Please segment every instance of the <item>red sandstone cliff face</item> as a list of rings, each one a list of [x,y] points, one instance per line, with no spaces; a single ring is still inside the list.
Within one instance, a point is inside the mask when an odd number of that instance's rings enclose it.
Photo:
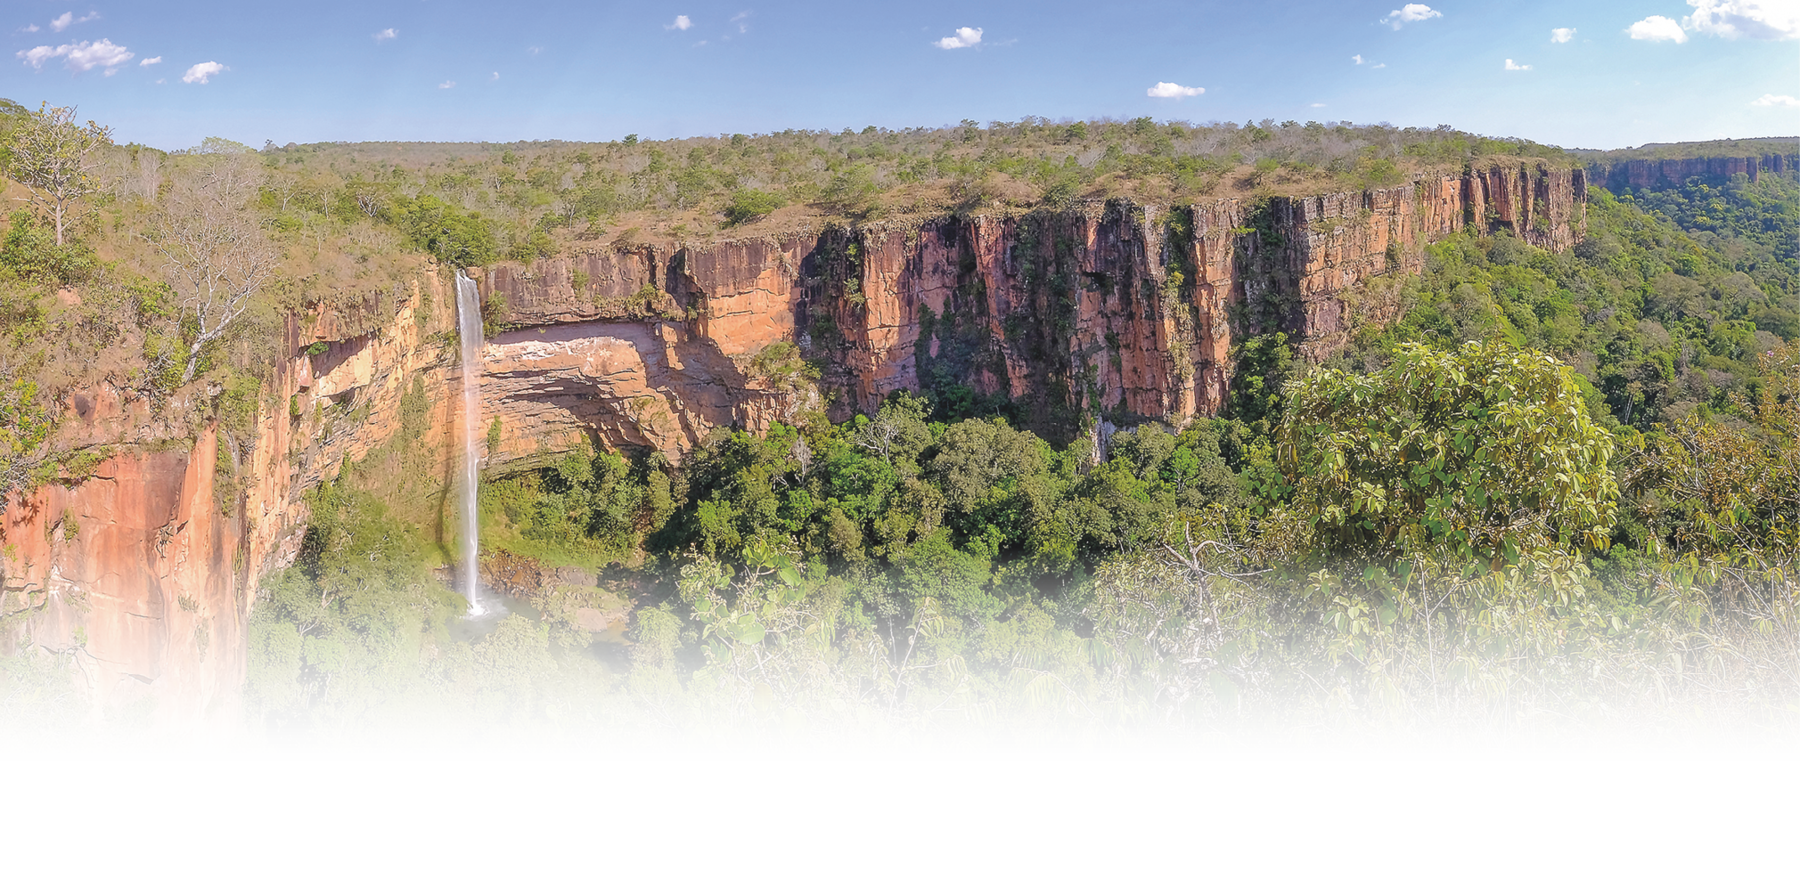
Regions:
[[[74,487],[50,485],[11,505],[4,518],[8,586],[18,590],[10,606],[37,605],[29,620],[33,642],[72,657],[82,689],[99,703],[117,706],[148,696],[185,714],[229,717],[233,711],[246,660],[247,576],[236,563],[246,543],[243,518],[222,516],[214,500],[213,479],[217,432],[208,429],[189,451],[118,455],[101,463],[91,478]]]
[[[1699,177],[1721,182],[1740,172],[1755,182],[1763,171],[1779,173],[1796,170],[1796,156],[1773,153],[1755,157],[1722,157],[1642,159],[1590,166],[1587,170],[1593,183],[1602,187],[1628,186],[1636,188],[1652,188],[1683,184],[1688,178]]]
[[[1117,204],[1083,210],[842,228],[669,251],[647,246],[496,267],[478,276],[491,313],[508,325],[485,344],[481,361],[483,430],[498,422],[495,446],[477,445],[490,472],[526,466],[591,439],[609,447],[659,451],[676,462],[718,426],[763,430],[823,409],[836,419],[874,410],[891,390],[961,386],[1011,399],[1046,436],[1073,440],[1101,421],[1173,420],[1217,412],[1226,403],[1233,344],[1254,331],[1286,329],[1315,360],[1340,347],[1358,324],[1391,321],[1399,303],[1382,279],[1420,270],[1423,246],[1473,223],[1478,233],[1509,229],[1534,244],[1561,249],[1579,240],[1585,226],[1583,173],[1514,165],[1372,191],[1254,202],[1232,199],[1169,209]],[[308,517],[303,495],[350,463],[394,462],[396,443],[412,458],[410,486],[436,492],[449,484],[460,416],[453,288],[444,272],[421,267],[407,299],[290,320],[283,362],[266,380],[258,425],[242,437],[210,428],[191,440],[170,422],[188,414],[103,386],[69,399],[59,447],[114,446],[91,478],[15,496],[0,521],[1,563],[12,600],[34,603],[23,631],[0,640],[74,652],[85,688],[99,705],[122,704],[147,693],[162,716],[229,716],[245,673],[247,628],[258,577],[292,562]],[[800,371],[795,355],[817,368],[817,381]],[[408,423],[403,396],[421,417]]]
[[[196,388],[159,402],[104,384],[67,398],[58,449],[100,446],[112,452],[86,479],[13,495],[0,518],[0,567],[9,591],[6,611],[20,611],[0,645],[30,644],[67,654],[77,667],[80,687],[99,708],[130,707],[146,699],[150,716],[170,722],[233,718],[245,671],[249,614],[261,575],[291,563],[308,517],[301,495],[391,438],[399,429],[399,400],[416,378],[438,413],[420,450],[441,452],[449,429],[448,368],[455,354],[427,337],[454,324],[453,313],[442,304],[421,313],[429,298],[447,299],[433,270],[421,274],[396,313],[317,313],[308,328],[296,317],[287,326],[285,360],[267,380],[254,431],[236,436],[211,424],[190,440],[175,424],[207,398]],[[325,344],[321,354],[304,352],[317,341]]]
[[[1480,232],[1511,231],[1533,244],[1561,251],[1585,232],[1585,174],[1526,163],[1494,163],[1460,177],[1433,178],[1387,189],[1250,203],[1231,199],[1163,211],[1129,206],[1008,217],[942,218],[915,225],[879,224],[666,252],[645,247],[495,268],[483,284],[518,329],[497,341],[517,351],[490,351],[488,371],[546,386],[540,393],[567,408],[555,421],[596,420],[608,444],[646,446],[676,457],[713,425],[766,426],[812,404],[747,380],[746,361],[770,345],[793,342],[821,371],[822,398],[834,419],[873,410],[890,391],[957,384],[1017,401],[1046,433],[1066,438],[1092,420],[1182,419],[1217,412],[1224,403],[1234,336],[1280,328],[1299,338],[1303,355],[1317,360],[1340,348],[1359,324],[1388,322],[1398,315],[1398,296],[1375,279],[1418,272],[1424,246],[1472,224]],[[560,363],[557,336],[607,349],[604,361],[585,350]],[[588,322],[580,335],[553,326]]]

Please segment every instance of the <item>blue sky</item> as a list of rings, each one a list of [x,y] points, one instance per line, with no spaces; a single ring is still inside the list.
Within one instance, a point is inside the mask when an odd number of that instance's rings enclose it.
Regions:
[[[961,121],[1150,116],[1199,122],[1268,118],[1453,127],[1573,147],[1610,148],[1662,141],[1800,134],[1800,0],[1645,0],[1400,3],[1394,0],[1215,2],[1120,0],[874,4],[746,0],[652,3],[471,3],[434,0],[287,3],[147,2],[71,6],[69,0],[12,0],[1,14],[0,94],[29,106],[78,104],[83,116],[114,126],[116,139],[175,149],[213,134],[253,144],[342,140],[610,140],[632,133],[654,138],[804,128],[940,126]]]

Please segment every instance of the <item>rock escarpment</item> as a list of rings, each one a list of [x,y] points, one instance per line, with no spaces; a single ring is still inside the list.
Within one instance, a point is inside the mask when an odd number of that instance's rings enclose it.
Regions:
[[[1397,317],[1398,296],[1375,280],[1419,271],[1425,245],[1471,226],[1479,232],[1511,231],[1536,246],[1565,250],[1585,232],[1584,172],[1514,162],[1383,189],[1296,198],[1232,199],[1168,208],[1126,204],[1008,216],[946,217],[908,224],[882,223],[668,250],[652,247],[596,251],[524,265],[502,264],[483,280],[484,293],[512,327],[489,348],[488,372],[570,409],[557,420],[602,420],[602,439],[616,447],[643,446],[678,457],[711,427],[728,424],[757,428],[814,405],[813,397],[794,397],[793,384],[759,379],[753,362],[770,348],[788,342],[819,371],[819,399],[834,419],[872,410],[894,389],[941,391],[954,385],[1012,402],[1047,436],[1065,439],[1102,417],[1118,422],[1215,414],[1224,404],[1234,338],[1279,329],[1299,339],[1303,355],[1317,360],[1342,346],[1356,327]],[[608,363],[552,363],[556,335],[587,343],[575,356],[589,359],[605,344]],[[586,322],[580,338],[566,326]]]
[[[1586,169],[1596,186],[1617,190],[1625,188],[1657,188],[1681,185],[1691,178],[1702,178],[1712,182],[1723,182],[1738,174],[1743,174],[1752,182],[1758,180],[1762,172],[1780,173],[1793,171],[1800,167],[1800,161],[1795,154],[1771,153],[1758,156],[1674,158],[1646,158],[1594,164]]]
[[[1388,322],[1400,313],[1391,279],[1422,269],[1424,246],[1451,233],[1512,231],[1533,244],[1562,250],[1582,238],[1586,190],[1583,172],[1517,162],[1375,190],[1293,198],[1231,199],[1169,207],[1123,203],[1005,216],[958,216],[728,240],[704,246],[623,246],[523,264],[502,264],[478,275],[493,328],[481,361],[485,464],[490,473],[526,467],[587,441],[679,459],[719,426],[761,430],[823,411],[835,420],[874,410],[893,389],[1009,402],[1046,437],[1073,440],[1103,422],[1182,421],[1220,410],[1228,399],[1233,349],[1246,335],[1284,330],[1315,360],[1342,346],[1360,325]],[[352,466],[432,506],[424,520],[447,540],[451,508],[440,498],[454,468],[458,405],[454,297],[448,272],[421,264],[403,299],[375,298],[353,311],[314,311],[287,321],[280,364],[266,376],[254,424],[235,431],[209,424],[196,435],[173,425],[207,400],[194,390],[158,399],[104,385],[65,398],[58,448],[111,451],[88,475],[13,496],[0,523],[8,607],[27,606],[0,636],[0,644],[30,643],[72,657],[95,704],[117,706],[145,696],[167,717],[230,716],[246,671],[246,634],[260,576],[292,562],[307,523],[306,493]]]

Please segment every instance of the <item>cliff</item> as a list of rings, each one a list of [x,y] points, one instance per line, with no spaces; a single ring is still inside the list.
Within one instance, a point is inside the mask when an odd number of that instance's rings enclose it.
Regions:
[[[837,420],[874,409],[894,389],[980,394],[1013,404],[1047,438],[1069,441],[1111,424],[1215,414],[1226,403],[1234,345],[1247,335],[1283,329],[1315,360],[1342,346],[1361,324],[1390,322],[1399,313],[1390,278],[1419,271],[1425,246],[1452,233],[1512,231],[1533,244],[1563,250],[1583,236],[1585,174],[1516,161],[1382,189],[1291,198],[1232,199],[1163,208],[1119,202],[1089,208],[835,227],[693,247],[627,246],[478,271],[492,333],[480,361],[487,472],[524,468],[589,439],[617,449],[659,451],[676,462],[718,426],[760,430],[822,411]],[[459,398],[450,275],[421,262],[403,299],[376,299],[353,311],[311,311],[287,319],[280,364],[264,380],[257,418],[239,432],[210,425],[193,435],[174,425],[206,402],[199,385],[162,399],[103,385],[65,398],[58,450],[99,447],[111,453],[86,476],[15,495],[0,522],[8,612],[19,611],[0,644],[32,643],[71,657],[94,704],[112,709],[143,699],[162,718],[231,717],[245,670],[247,627],[260,576],[291,563],[306,527],[306,492],[353,467],[362,482],[387,489],[447,542],[450,517],[442,495],[453,466]]]
[[[910,224],[875,224],[724,242],[704,248],[600,250],[525,265],[502,264],[483,280],[484,291],[512,328],[490,344],[486,368],[517,401],[561,408],[528,425],[535,432],[584,419],[613,447],[641,446],[679,457],[712,427],[727,424],[758,428],[813,406],[815,399],[758,376],[755,357],[777,343],[790,343],[820,372],[818,401],[835,420],[872,410],[894,389],[937,391],[956,385],[1016,403],[1045,435],[1067,441],[1102,417],[1118,423],[1216,413],[1225,401],[1233,339],[1280,329],[1299,339],[1303,356],[1319,360],[1344,344],[1355,327],[1397,317],[1398,300],[1369,280],[1419,271],[1425,245],[1472,225],[1481,233],[1509,230],[1533,244],[1562,251],[1580,239],[1585,227],[1585,174],[1516,162],[1384,189],[1257,201],[1233,199],[1163,209],[1129,204],[1007,216],[942,217]]]
[[[1756,181],[1762,172],[1782,173],[1795,171],[1798,167],[1796,154],[1771,153],[1758,156],[1731,156],[1633,159],[1612,161],[1597,161],[1587,168],[1588,175],[1597,186],[1618,190],[1625,188],[1655,188],[1681,185],[1691,178],[1702,178],[1714,183],[1722,183],[1737,174],[1744,174],[1752,182]]]

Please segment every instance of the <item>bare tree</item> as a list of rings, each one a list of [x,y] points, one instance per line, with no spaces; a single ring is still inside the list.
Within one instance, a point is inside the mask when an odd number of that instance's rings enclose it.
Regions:
[[[90,165],[99,147],[111,144],[111,129],[90,121],[84,126],[76,124],[76,107],[52,107],[44,103],[39,111],[29,114],[15,136],[8,174],[28,189],[30,202],[47,212],[54,222],[56,245],[65,245],[65,228],[71,211],[79,200],[98,190],[99,186]]]
[[[151,240],[168,261],[170,276],[186,310],[196,318],[197,327],[183,381],[192,380],[205,344],[218,338],[246,310],[253,296],[268,283],[280,258],[252,204],[260,183],[261,169],[253,160],[231,156],[214,156],[175,182],[152,232]]]

